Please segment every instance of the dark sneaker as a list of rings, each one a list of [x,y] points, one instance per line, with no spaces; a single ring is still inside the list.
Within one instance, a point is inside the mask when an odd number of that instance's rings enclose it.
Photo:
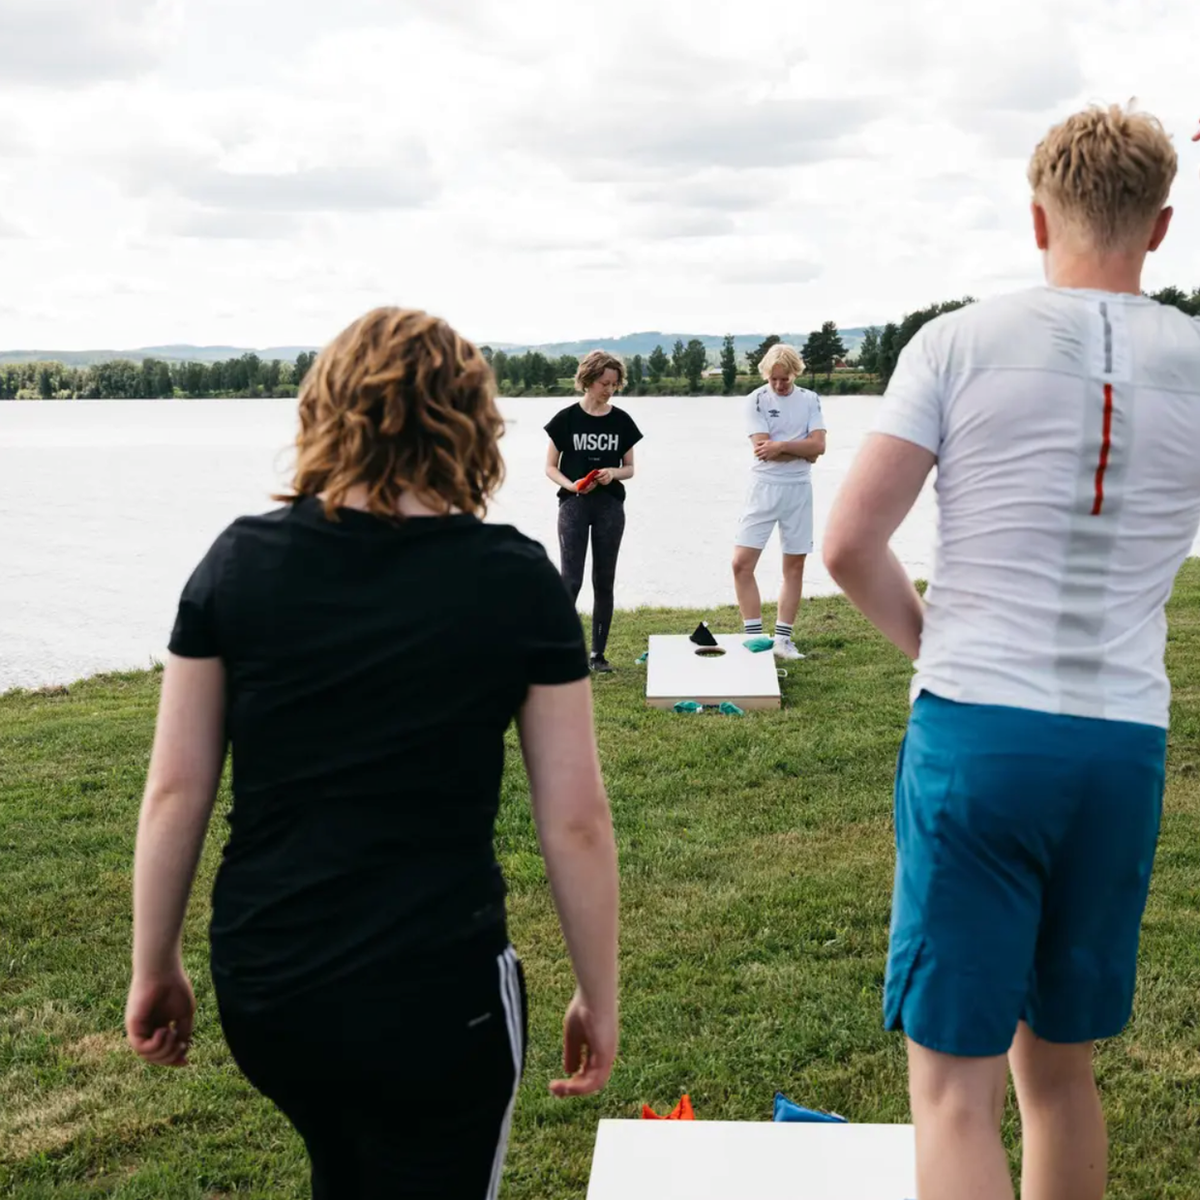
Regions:
[[[592,655],[590,659],[590,670],[600,673],[613,673],[613,668],[603,655]]]

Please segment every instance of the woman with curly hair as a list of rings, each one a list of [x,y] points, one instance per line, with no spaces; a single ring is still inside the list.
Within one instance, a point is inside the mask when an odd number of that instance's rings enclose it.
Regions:
[[[480,520],[503,475],[498,440],[503,431],[485,358],[443,321],[416,311],[379,308],[351,325],[320,354],[301,388],[295,483],[274,512],[239,518],[219,535],[184,587],[170,643],[135,855],[133,973],[125,1024],[135,1050],[152,1064],[183,1066],[193,1038],[195,1000],[181,955],[183,917],[229,745],[233,753],[230,835],[212,892],[211,971],[223,1031],[247,1079],[283,1111],[307,1143],[315,1198],[497,1195],[525,1052],[524,973],[506,932],[505,886],[493,849],[507,726],[517,719],[547,871],[578,984],[564,1021],[565,1079],[549,1085],[556,1096],[592,1094],[608,1081],[617,1043],[617,877],[612,823],[597,760],[583,631],[562,580],[540,546],[513,529]],[[480,651],[466,670],[450,669],[448,646],[459,663],[465,637]]]
[[[625,525],[623,481],[634,477],[633,447],[644,437],[629,414],[611,404],[611,397],[625,382],[625,366],[618,357],[597,349],[581,359],[575,382],[582,399],[558,412],[545,427],[550,436],[545,468],[547,477],[559,487],[558,529],[562,575],[573,598],[577,598],[582,585],[589,538],[592,551],[593,606],[591,668],[601,673],[613,670],[604,656],[613,615],[615,571]]]

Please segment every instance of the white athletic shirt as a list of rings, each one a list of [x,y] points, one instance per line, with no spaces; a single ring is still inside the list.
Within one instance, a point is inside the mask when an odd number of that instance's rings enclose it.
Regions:
[[[1133,295],[1039,287],[969,306],[926,323],[901,353],[874,428],[937,453],[938,538],[912,695],[924,689],[948,699],[1167,726],[1170,688],[1163,661],[1167,628],[1164,606],[1200,527],[1200,323],[1172,307]]]
[[[826,429],[818,393],[796,386],[787,396],[779,397],[768,383],[747,396],[744,402],[745,432],[748,437],[758,433],[766,433],[772,441],[802,440],[814,431]],[[752,471],[754,475],[776,482],[808,480],[811,474],[811,463],[801,459],[788,458],[774,461],[753,460]]]

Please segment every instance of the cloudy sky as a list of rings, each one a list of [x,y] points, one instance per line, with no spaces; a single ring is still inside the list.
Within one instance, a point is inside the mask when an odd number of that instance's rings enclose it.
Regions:
[[[808,329],[829,318],[844,327],[884,321],[935,300],[1020,286],[1039,279],[1040,263],[1029,237],[1024,165],[1035,142],[1053,122],[1087,102],[1137,100],[1166,123],[1182,154],[1174,233],[1150,265],[1146,285],[1200,286],[1200,147],[1189,142],[1200,118],[1200,4],[1188,0],[838,0],[235,0],[0,0],[0,349],[127,347],[178,342],[248,346],[319,343],[376,303],[416,305],[444,315],[477,341],[545,341],[657,330],[713,333]]]

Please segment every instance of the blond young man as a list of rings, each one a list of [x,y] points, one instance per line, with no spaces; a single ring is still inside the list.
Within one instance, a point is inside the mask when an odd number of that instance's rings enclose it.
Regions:
[[[1011,1200],[1014,1194],[999,1130],[1011,1067],[1023,1124],[1022,1200],[1099,1200],[1106,1187],[1107,1138],[1092,1066],[1093,1043],[1120,1033],[1131,1014],[1140,928],[1157,841],[1163,793],[1170,685],[1164,669],[1165,605],[1200,522],[1200,323],[1141,295],[1143,261],[1166,237],[1177,154],[1157,120],[1116,106],[1079,112],[1049,132],[1028,165],[1035,242],[1044,255],[1046,284],[967,307],[925,325],[902,352],[877,421],[834,504],[824,541],[825,564],[849,597],[915,664],[912,711],[896,778],[897,864],[884,1004],[886,1025],[907,1033],[921,1200]],[[923,602],[887,545],[937,463],[938,564]]]
[[[751,636],[763,634],[761,597],[755,576],[756,566],[775,526],[779,525],[783,564],[783,579],[775,624],[774,654],[781,659],[804,659],[793,640],[793,629],[801,598],[805,562],[813,547],[811,466],[826,449],[826,429],[818,394],[795,385],[805,366],[796,348],[781,343],[770,347],[759,366],[765,384],[745,399],[745,431],[750,440],[754,456],[751,481],[736,537],[732,565],[736,594],[746,633]]]

